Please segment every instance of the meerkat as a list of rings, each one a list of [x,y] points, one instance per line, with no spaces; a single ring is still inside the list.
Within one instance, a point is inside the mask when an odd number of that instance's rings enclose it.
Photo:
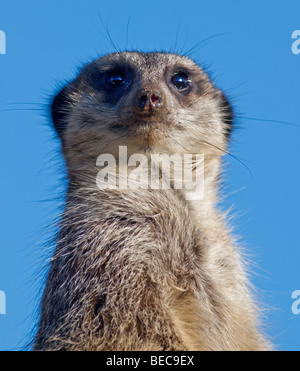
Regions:
[[[217,89],[204,70],[188,57],[167,53],[118,52],[104,56],[85,66],[76,78],[62,89],[52,101],[52,118],[55,130],[60,138],[68,176],[67,196],[57,239],[57,245],[52,259],[42,300],[39,324],[33,348],[37,350],[128,351],[220,351],[269,350],[271,346],[261,330],[260,317],[251,293],[243,259],[222,214],[217,208],[222,159],[227,148],[233,125],[233,111],[223,92]],[[99,172],[96,163],[99,154],[109,154],[118,159],[120,145],[127,148],[128,156],[139,153],[149,158],[151,154],[204,154],[204,190],[202,199],[187,200],[184,189],[98,189],[96,179]]]

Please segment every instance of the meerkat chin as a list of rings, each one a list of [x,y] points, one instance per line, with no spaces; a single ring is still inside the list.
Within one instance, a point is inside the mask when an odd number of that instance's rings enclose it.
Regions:
[[[232,128],[233,116],[231,106],[221,91],[217,89],[203,70],[189,58],[174,54],[157,53],[123,52],[104,56],[85,66],[76,78],[62,89],[52,101],[52,118],[55,130],[60,138],[69,181],[64,211],[62,216],[55,250],[42,300],[39,326],[34,345],[34,350],[105,350],[109,351],[150,350],[266,350],[271,348],[260,329],[259,312],[250,293],[243,260],[221,214],[217,208],[219,182],[222,156],[226,151]],[[106,160],[100,161],[102,155],[107,155],[119,184],[124,173],[128,174],[131,158],[134,164],[158,155],[177,156],[177,160],[190,154],[194,168],[193,156],[204,155],[202,198],[187,197],[186,189],[178,186],[181,165],[176,167],[174,160],[171,166],[174,171],[169,176],[169,187],[151,187],[151,182],[145,187],[126,188],[116,187],[99,188],[99,163],[104,168]],[[161,162],[156,168],[156,179],[165,180],[167,171]],[[120,153],[120,149],[126,148],[125,162]]]

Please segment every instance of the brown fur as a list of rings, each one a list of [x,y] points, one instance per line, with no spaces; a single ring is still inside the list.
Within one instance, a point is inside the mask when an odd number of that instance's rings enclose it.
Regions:
[[[231,122],[231,110],[224,96],[210,81],[204,71],[188,58],[164,53],[119,53],[103,57],[84,68],[77,78],[61,91],[53,103],[53,120],[61,139],[69,177],[69,186],[65,208],[42,302],[40,323],[34,346],[34,350],[268,350],[269,346],[259,329],[258,315],[250,293],[243,262],[238,249],[228,231],[223,217],[217,210],[217,196],[222,154],[226,151]],[[96,185],[97,168],[96,159],[100,154],[109,153],[117,157],[119,145],[127,145],[129,154],[142,153],[149,157],[152,153],[205,154],[205,192],[202,201],[186,201],[184,190],[99,190]],[[135,74],[133,85],[111,105],[101,86],[95,84],[102,74],[120,64],[130,66]],[[141,87],[149,87],[160,91],[164,100],[164,106],[156,115],[141,119],[133,109],[134,98]],[[185,96],[177,95],[167,83],[168,74],[178,69],[188,71],[193,80],[193,90]]]

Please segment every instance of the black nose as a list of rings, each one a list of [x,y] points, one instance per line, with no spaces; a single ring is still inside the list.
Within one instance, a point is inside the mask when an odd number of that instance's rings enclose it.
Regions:
[[[154,91],[150,89],[142,89],[137,93],[135,101],[135,105],[140,114],[155,114],[163,105],[163,97],[161,93],[157,91]]]

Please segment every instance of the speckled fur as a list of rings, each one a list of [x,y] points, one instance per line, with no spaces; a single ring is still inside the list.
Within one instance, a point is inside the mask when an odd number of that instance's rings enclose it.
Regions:
[[[222,154],[226,151],[231,122],[231,111],[225,97],[210,81],[204,71],[188,58],[172,54],[158,53],[145,54],[135,52],[108,55],[92,63],[83,69],[77,78],[61,91],[53,103],[53,120],[60,137],[69,178],[69,184],[65,208],[41,306],[41,315],[34,350],[266,350],[271,348],[260,331],[257,310],[250,294],[243,261],[237,247],[229,233],[224,218],[216,208]],[[151,153],[205,154],[205,191],[203,200],[187,202],[183,190],[112,190],[100,191],[96,186],[96,158],[103,153],[111,153],[117,158],[119,145],[128,145],[129,154],[142,153],[149,157]],[[98,74],[121,63],[132,66],[135,72],[134,83],[130,90],[113,105],[106,101],[104,93],[95,82]],[[140,122],[132,109],[132,103],[137,90],[145,86],[154,87],[163,93],[164,109],[153,118]],[[195,89],[185,98],[177,96],[165,82],[168,70],[184,69],[192,73]]]

